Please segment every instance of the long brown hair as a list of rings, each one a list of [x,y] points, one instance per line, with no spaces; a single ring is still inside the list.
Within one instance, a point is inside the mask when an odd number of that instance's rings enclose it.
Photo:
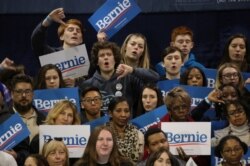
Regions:
[[[83,155],[82,159],[81,159],[84,164],[88,164],[88,166],[95,166],[97,162],[98,158],[98,154],[96,152],[96,143],[99,135],[101,131],[105,130],[111,133],[113,140],[113,148],[109,158],[109,163],[113,166],[119,166],[120,164],[121,158],[119,154],[117,145],[116,140],[116,138],[113,132],[109,127],[105,126],[101,126],[97,127],[92,131],[90,136],[85,150]]]

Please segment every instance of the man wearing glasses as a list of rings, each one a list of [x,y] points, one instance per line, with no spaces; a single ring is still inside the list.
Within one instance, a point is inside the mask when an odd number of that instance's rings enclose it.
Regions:
[[[31,134],[30,135],[30,140],[32,140],[35,135],[38,134],[39,130],[38,126],[45,120],[45,116],[41,113],[36,110],[32,105],[33,93],[33,83],[32,79],[29,76],[22,74],[18,75],[17,75],[12,79],[11,84],[11,94],[13,102],[13,106],[10,111],[12,113],[16,112],[20,115],[24,122],[27,126]]]
[[[101,110],[102,104],[102,97],[100,92],[98,88],[93,86],[88,86],[90,87],[86,87],[81,93],[81,109],[82,107],[81,114],[81,123],[83,124],[90,121],[100,118],[102,116],[104,116],[104,114]]]

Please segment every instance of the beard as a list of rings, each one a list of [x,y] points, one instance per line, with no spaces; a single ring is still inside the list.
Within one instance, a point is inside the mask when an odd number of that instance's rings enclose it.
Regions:
[[[18,103],[14,103],[14,106],[17,112],[21,114],[24,114],[28,112],[32,107],[32,103],[29,103],[25,105],[22,105]]]

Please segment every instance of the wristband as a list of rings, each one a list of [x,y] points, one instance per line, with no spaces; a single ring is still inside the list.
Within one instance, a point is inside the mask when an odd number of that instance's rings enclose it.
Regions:
[[[212,104],[209,100],[208,97],[205,97],[205,100],[207,104],[211,105]]]

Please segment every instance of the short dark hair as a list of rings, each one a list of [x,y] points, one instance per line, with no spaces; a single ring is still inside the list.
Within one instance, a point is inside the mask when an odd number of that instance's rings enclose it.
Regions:
[[[25,82],[23,83],[29,83],[32,87],[32,91],[34,88],[33,80],[30,76],[23,74],[19,74],[17,75],[12,78],[11,85],[11,90],[12,92],[15,88],[16,84],[21,83]]]
[[[94,91],[98,92],[101,97],[102,97],[101,93],[99,89],[100,88],[98,88],[94,86],[89,86],[85,88],[81,91],[81,97],[85,97],[86,94],[90,91]]]
[[[163,62],[164,60],[164,59],[168,54],[173,53],[177,51],[180,52],[181,56],[182,63],[184,60],[184,56],[182,52],[179,48],[173,46],[169,46],[167,47],[163,50],[161,56]]]
[[[148,137],[154,134],[159,133],[163,133],[166,138],[167,138],[167,136],[164,131],[157,127],[152,127],[150,128],[145,132],[144,137],[144,141],[146,146],[150,146],[149,145]]]
[[[246,154],[248,150],[248,147],[246,143],[241,141],[237,136],[232,135],[228,135],[224,137],[219,141],[219,143],[215,148],[215,156],[216,156],[220,158],[222,158],[221,153],[225,144],[227,140],[233,139],[240,143],[240,145],[242,148],[244,152],[244,154]]]
[[[115,108],[117,105],[118,104],[125,101],[126,102],[128,103],[130,111],[131,109],[131,108],[128,101],[125,97],[121,96],[122,97],[118,96],[120,97],[115,97],[111,100],[109,104],[108,109],[110,112],[113,112]]]

